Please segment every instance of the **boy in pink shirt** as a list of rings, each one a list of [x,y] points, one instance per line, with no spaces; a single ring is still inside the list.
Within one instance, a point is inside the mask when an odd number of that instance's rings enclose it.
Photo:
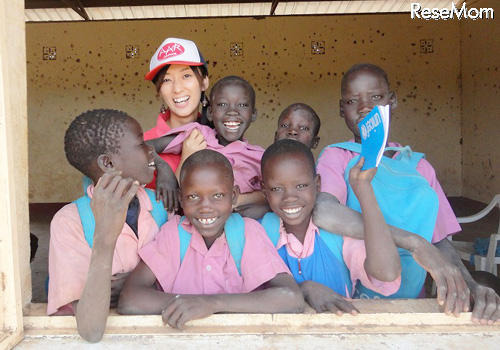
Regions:
[[[188,157],[184,163],[180,175],[180,200],[186,217],[174,217],[162,228],[154,240],[140,250],[142,261],[128,278],[120,297],[118,311],[125,314],[162,314],[163,320],[173,327],[182,328],[187,321],[208,316],[220,312],[249,312],[256,313],[300,312],[303,308],[303,299],[299,289],[260,225],[250,218],[243,218],[237,213],[232,214],[232,207],[236,202],[238,193],[235,187],[231,165],[223,155],[211,150],[201,150]]]
[[[153,176],[154,168],[152,148],[145,144],[142,135],[142,129],[135,119],[122,112],[113,110],[93,110],[81,114],[70,124],[65,136],[65,150],[68,161],[81,172],[92,179],[93,183],[85,191],[91,199],[87,212],[95,219],[95,227],[89,239],[84,235],[83,220],[75,203],[68,204],[56,213],[51,223],[49,258],[49,285],[47,314],[52,315],[62,315],[75,314],[80,335],[88,341],[99,341],[103,334],[110,303],[115,305],[126,275],[139,263],[138,249],[151,240],[159,229],[158,225],[150,213],[152,203],[149,196],[140,185],[150,182]]]
[[[500,298],[490,289],[477,284],[471,277],[461,260],[446,237],[459,231],[460,227],[436,177],[434,169],[425,159],[421,159],[417,165],[416,169],[427,181],[436,194],[439,203],[432,241],[448,259],[460,269],[475,302],[472,319],[483,323],[492,322],[500,318]],[[357,125],[371,110],[375,105],[390,105],[392,111],[397,105],[396,93],[390,90],[387,75],[380,67],[370,64],[357,64],[350,68],[343,76],[341,86],[340,114],[345,120],[347,126],[353,133],[355,142],[360,142],[360,137]],[[334,147],[327,147],[318,159],[317,170],[324,180],[321,189],[335,196],[345,205],[347,194],[347,186],[344,172],[349,163],[357,154],[350,151]],[[456,288],[457,297],[447,298],[445,310],[457,314],[463,310],[467,312],[469,301],[469,291],[465,288]],[[392,152],[388,157],[396,157],[397,153]],[[389,146],[401,146],[396,143],[388,143]],[[328,204],[323,211],[328,211]],[[453,304],[457,305],[453,311]]]
[[[361,171],[362,161],[351,171],[350,180],[360,198],[363,208],[363,220],[366,232],[364,241],[341,237],[335,234],[318,229],[312,221],[312,213],[320,186],[320,179],[315,170],[314,158],[309,148],[301,142],[286,139],[276,142],[267,149],[262,159],[263,189],[273,213],[265,214],[262,224],[300,286],[306,300],[316,311],[355,312],[355,308],[343,298],[353,296],[354,286],[358,280],[381,294],[390,295],[399,289],[401,268],[399,255],[388,228],[377,204],[370,182],[377,169]]]

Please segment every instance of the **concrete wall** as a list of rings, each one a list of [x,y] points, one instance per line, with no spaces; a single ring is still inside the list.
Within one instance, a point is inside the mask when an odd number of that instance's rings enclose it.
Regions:
[[[485,202],[489,202],[495,194],[500,193],[500,71],[500,28],[498,18],[491,20],[463,21],[460,27],[462,72],[462,98],[463,174],[463,195],[467,197]],[[497,12],[497,16],[500,15],[500,7],[497,0],[475,2],[474,7],[493,7]]]
[[[63,150],[63,135],[69,123],[77,114],[92,108],[119,108],[135,116],[146,130],[154,124],[160,104],[151,83],[143,80],[152,53],[166,36],[186,37],[196,41],[210,64],[210,76],[212,83],[222,76],[235,73],[248,79],[256,87],[259,118],[246,133],[251,142],[266,146],[272,142],[277,117],[282,109],[292,102],[306,102],[315,108],[323,122],[320,148],[327,144],[347,139],[350,135],[338,113],[339,87],[342,73],[353,64],[359,62],[374,62],[387,70],[391,82],[399,97],[399,105],[393,117],[392,138],[425,153],[434,166],[447,195],[462,194],[460,77],[460,27],[456,21],[411,21],[409,14],[394,15],[367,15],[283,17],[259,19],[245,18],[31,24],[27,24],[27,46],[30,186],[30,202],[53,202],[70,201],[80,193],[80,175],[67,164]],[[311,40],[325,41],[325,55],[311,55]],[[125,48],[127,44],[137,45],[140,51],[138,59],[125,59]],[[57,47],[57,59],[52,61],[42,59],[43,47]],[[433,39],[433,53],[420,54],[420,39]],[[230,42],[243,43],[243,57],[230,57]]]

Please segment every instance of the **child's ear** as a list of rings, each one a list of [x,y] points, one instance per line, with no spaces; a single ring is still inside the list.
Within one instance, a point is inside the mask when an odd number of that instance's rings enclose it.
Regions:
[[[234,185],[233,187],[232,194],[232,201],[233,209],[236,206],[238,198],[240,194],[240,190],[238,185]]]
[[[311,148],[311,149],[315,149],[318,145],[319,144],[320,138],[319,136],[315,136],[312,141]]]
[[[321,191],[321,178],[320,174],[317,174],[315,178],[316,186],[317,193],[320,193]]]
[[[175,195],[176,195],[179,203],[182,209],[183,206],[181,192],[179,188],[177,188]]]
[[[213,122],[212,117],[212,107],[210,104],[207,109],[207,119],[211,122]]]
[[[255,122],[255,121],[257,117],[257,108],[254,108],[253,111],[251,118],[251,122]]]
[[[346,117],[345,116],[343,108],[343,101],[341,98],[339,101],[339,107],[340,117],[342,118]]]
[[[390,95],[389,103],[391,107],[391,110],[395,109],[397,106],[397,96],[395,92],[393,91],[392,91],[389,93]]]
[[[104,173],[111,172],[109,171],[115,170],[113,163],[110,156],[106,154],[102,154],[98,156],[97,160],[97,164],[100,170]]]

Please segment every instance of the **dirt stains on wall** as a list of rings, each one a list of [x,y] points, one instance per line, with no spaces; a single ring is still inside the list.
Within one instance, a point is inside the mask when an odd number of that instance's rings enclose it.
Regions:
[[[327,144],[348,139],[350,135],[338,112],[341,76],[353,63],[370,62],[380,65],[387,71],[392,86],[400,100],[392,119],[391,138],[425,153],[434,165],[447,195],[461,194],[461,129],[459,44],[460,40],[459,25],[453,22],[414,22],[406,15],[371,15],[358,17],[354,16],[280,17],[257,20],[248,18],[200,19],[74,23],[27,24],[28,92],[30,179],[30,202],[55,202],[72,200],[81,193],[80,176],[66,161],[63,150],[63,135],[70,121],[78,114],[91,108],[115,108],[123,110],[137,118],[145,130],[153,126],[161,105],[152,84],[142,78],[149,68],[149,60],[158,45],[168,36],[188,38],[196,41],[208,62],[211,85],[225,75],[239,75],[250,81],[255,88],[258,117],[246,135],[251,142],[265,146],[272,142],[279,114],[288,105],[295,102],[305,102],[315,109],[322,120],[320,149]],[[434,39],[434,52],[426,54],[420,52],[421,39]],[[57,60],[43,60],[43,47],[57,47]],[[126,58],[127,45],[138,46],[138,58]],[[231,55],[231,43],[241,43],[241,55]],[[312,42],[320,43],[325,53],[313,54]]]

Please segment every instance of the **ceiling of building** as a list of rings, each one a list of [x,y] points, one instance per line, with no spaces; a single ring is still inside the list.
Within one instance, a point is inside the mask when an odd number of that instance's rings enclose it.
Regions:
[[[221,17],[256,16],[311,15],[372,13],[401,13],[410,12],[411,3],[417,0],[359,0],[343,1],[339,0],[329,1],[272,1],[196,0],[188,1],[128,0],[25,0],[25,18],[27,22],[76,21],[145,19],[176,18]],[[436,0],[419,0],[422,7],[436,8],[451,7],[451,2],[458,4],[464,1]]]

